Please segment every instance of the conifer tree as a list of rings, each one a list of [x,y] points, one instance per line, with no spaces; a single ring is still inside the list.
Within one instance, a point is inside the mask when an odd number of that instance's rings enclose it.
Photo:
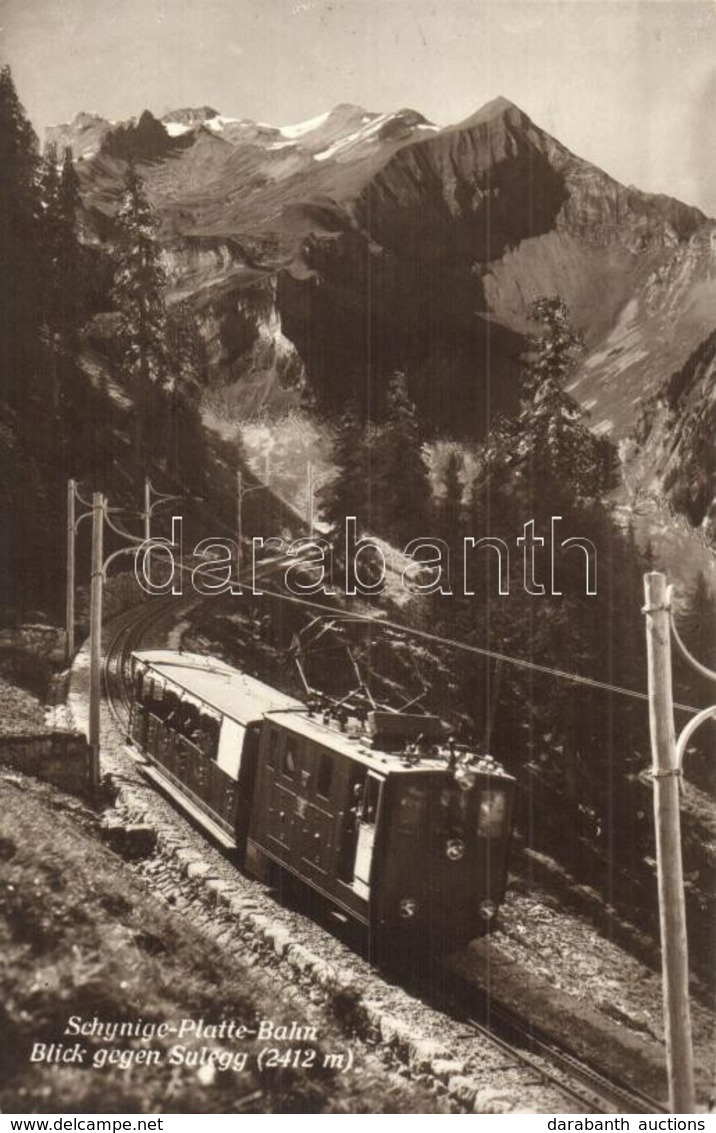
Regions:
[[[583,349],[581,338],[571,329],[567,305],[556,296],[539,298],[531,307],[531,317],[540,326],[535,342],[535,357],[523,380],[523,399],[518,425],[517,464],[522,482],[533,498],[542,499],[550,505],[563,497],[582,502],[600,500],[615,483],[615,458],[613,446],[603,438],[596,437],[589,427],[587,415],[564,388]]]
[[[59,315],[59,331],[64,352],[74,352],[76,345],[76,335],[86,316],[85,280],[85,259],[81,242],[79,218],[81,205],[79,185],[70,147],[65,147],[61,168],[58,198],[58,241],[62,281],[62,299]]]
[[[409,396],[405,373],[397,372],[390,381],[386,419],[377,431],[372,446],[373,489],[375,494],[375,523],[377,531],[388,539],[400,544],[426,534],[429,504],[431,496],[428,472],[423,456],[419,422],[415,406]]]
[[[78,217],[80,206],[78,184],[72,160],[71,150],[67,149],[62,164],[58,162],[56,147],[49,144],[43,157],[40,184],[42,203],[40,230],[44,270],[42,296],[43,339],[45,351],[44,367],[50,372],[53,402],[57,407],[79,353],[79,332],[85,316],[83,254],[79,238]]]
[[[146,463],[152,450],[159,391],[172,386],[167,335],[167,313],[163,290],[167,281],[156,236],[154,218],[142,181],[134,165],[130,162],[127,169],[124,195],[117,217],[117,238],[114,301],[118,311],[124,375],[133,394],[135,409],[135,458],[140,466]]]
[[[345,528],[346,516],[356,516],[358,532],[362,531],[369,518],[367,505],[368,501],[368,455],[367,429],[359,419],[355,406],[351,404],[338,423],[333,439],[332,462],[336,470],[336,475],[319,493],[319,501],[324,518],[330,526],[333,537],[340,540]]]
[[[458,448],[451,448],[445,461],[442,477],[442,492],[435,507],[436,525],[435,533],[450,545],[454,545],[455,549],[459,551],[463,534],[465,514],[466,511],[463,498],[465,489],[460,475],[463,470],[463,460]]]
[[[0,351],[3,379],[2,391],[15,406],[26,404],[29,385],[36,376],[39,342],[40,302],[42,271],[38,230],[40,207],[38,184],[39,157],[36,137],[17,95],[9,66],[0,68]]]

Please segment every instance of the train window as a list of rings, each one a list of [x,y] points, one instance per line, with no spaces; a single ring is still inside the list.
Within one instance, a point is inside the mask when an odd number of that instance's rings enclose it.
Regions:
[[[298,764],[298,740],[294,737],[287,737],[282,759],[281,768],[282,774],[287,778],[293,779],[296,776]]]
[[[373,825],[376,821],[380,790],[381,781],[369,775],[366,779],[363,797],[362,822]]]
[[[331,791],[333,772],[333,758],[329,753],[325,752],[320,755],[318,771],[316,783],[316,794],[325,799],[330,799]]]
[[[153,682],[151,677],[146,674],[142,681],[141,692],[141,698],[142,704],[146,707],[148,707],[152,700],[152,694]]]
[[[271,768],[275,768],[276,765],[280,734],[278,730],[270,727],[268,736],[267,761],[267,765]]]
[[[211,759],[216,759],[218,746],[218,735],[219,725],[215,718],[202,714],[199,720],[199,734],[198,745],[203,755]]]
[[[506,814],[507,800],[504,790],[492,788],[488,786],[482,793],[480,801],[477,828],[478,835],[485,837],[496,837],[502,833]]]
[[[427,814],[428,800],[428,791],[426,786],[408,782],[399,799],[397,815],[397,826],[400,831],[412,833],[424,827]]]
[[[478,794],[476,790],[463,791],[451,783],[433,796],[431,808],[431,829],[441,837],[445,832],[462,837],[475,835],[477,820]]]
[[[146,691],[144,701],[146,708],[152,713],[160,716],[165,696],[165,689],[162,683],[152,678],[145,686]]]
[[[168,726],[174,728],[177,726],[177,714],[181,703],[176,693],[168,691],[165,700],[165,721]]]

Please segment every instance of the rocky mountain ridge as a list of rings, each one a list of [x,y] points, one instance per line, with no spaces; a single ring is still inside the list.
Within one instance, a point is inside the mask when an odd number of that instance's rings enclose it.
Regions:
[[[716,542],[716,330],[691,353],[684,365],[667,379],[643,406],[632,443],[625,454],[630,475],[654,496],[665,496],[676,510],[686,516],[694,526],[700,527],[707,539]]]
[[[716,224],[687,204],[627,187],[576,156],[506,99],[499,98],[456,125],[439,128],[411,109],[383,115],[347,104],[295,126],[280,127],[224,116],[209,106],[172,111],[159,120],[147,111],[131,123],[110,124],[84,115],[51,136],[74,146],[85,204],[103,238],[109,238],[128,158],[136,160],[156,212],[175,298],[190,299],[199,313],[210,348],[213,382],[233,388],[239,415],[311,396],[328,410],[342,406],[350,395],[372,411],[380,404],[388,375],[404,366],[423,416],[438,430],[479,437],[495,412],[514,404],[532,299],[557,292],[566,300],[589,349],[572,389],[593,415],[594,426],[618,439],[632,428],[642,403],[712,330],[712,276]]]

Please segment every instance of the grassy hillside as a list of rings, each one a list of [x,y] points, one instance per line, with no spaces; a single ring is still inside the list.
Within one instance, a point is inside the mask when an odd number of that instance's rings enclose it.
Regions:
[[[99,840],[97,819],[81,802],[7,771],[0,774],[0,858],[2,865],[0,938],[0,1106],[4,1112],[237,1112],[276,1113],[436,1112],[437,1100],[414,1083],[409,1090],[379,1074],[355,1046],[357,1064],[349,1075],[321,1067],[323,1052],[345,1047],[346,1039],[327,1010],[287,995],[277,975],[248,964],[247,959],[210,942],[146,889],[129,867]],[[78,1037],[65,1033],[71,1016],[121,1023],[177,1024],[186,1019],[218,1024],[227,1019],[252,1026],[260,1019],[317,1027],[318,1040],[299,1044],[316,1049],[315,1066],[307,1069],[280,1068],[259,1070],[255,1061],[260,1042],[170,1035],[153,1039],[81,1037],[85,1065],[30,1061],[34,1044],[61,1044],[70,1051]],[[189,1051],[250,1052],[244,1069],[170,1064],[170,1050],[179,1042]],[[123,1050],[130,1065],[109,1064],[100,1052],[112,1046]],[[157,1065],[140,1063],[137,1054],[157,1051]]]

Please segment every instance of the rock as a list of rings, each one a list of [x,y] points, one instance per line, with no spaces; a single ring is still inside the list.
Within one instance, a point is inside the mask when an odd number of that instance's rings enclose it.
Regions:
[[[492,1088],[482,1088],[477,1091],[474,1101],[473,1113],[496,1114],[515,1112],[518,1102],[513,1094]]]
[[[291,943],[291,936],[289,932],[279,925],[275,925],[270,931],[270,935],[274,951],[279,956],[283,956]]]
[[[134,824],[128,825],[112,824],[102,828],[102,836],[109,846],[125,860],[130,861],[138,861],[149,857],[155,853],[157,839],[155,830],[150,826],[142,824]]]
[[[459,1104],[469,1109],[475,1105],[475,1101],[478,1091],[477,1083],[472,1078],[462,1075],[456,1075],[449,1079],[447,1085],[448,1094],[452,1098]],[[475,1108],[472,1112],[478,1112]]]
[[[437,1058],[432,1062],[432,1074],[443,1081],[447,1081],[451,1078],[460,1076],[464,1074],[465,1066],[465,1062],[461,1060]]]
[[[204,885],[207,891],[214,899],[217,904],[221,904],[228,905],[230,899],[227,891],[231,889],[231,883],[220,878],[209,878]]]
[[[292,965],[300,971],[305,972],[310,970],[314,965],[314,955],[307,949],[299,944],[290,944],[288,951],[288,956]]]
[[[411,1032],[408,1025],[396,1017],[386,1014],[380,1019],[380,1032],[381,1040],[388,1045],[403,1046],[407,1049],[409,1049],[412,1038]]]
[[[432,1072],[433,1061],[446,1061],[449,1057],[449,1051],[434,1039],[412,1039],[409,1045],[409,1060],[411,1071],[415,1074]]]
[[[205,877],[210,873],[211,867],[206,863],[200,860],[194,860],[187,863],[185,871],[187,876],[190,880]]]

